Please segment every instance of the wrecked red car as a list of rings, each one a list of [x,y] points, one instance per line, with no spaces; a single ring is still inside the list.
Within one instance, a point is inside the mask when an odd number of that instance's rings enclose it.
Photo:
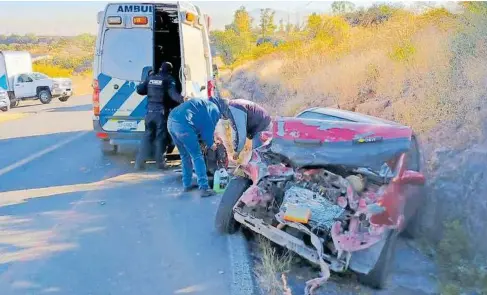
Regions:
[[[215,221],[216,228],[222,233],[234,233],[241,225],[296,253],[321,267],[322,277],[308,282],[312,290],[327,280],[330,271],[343,272],[349,269],[355,272],[362,283],[377,288],[383,288],[388,276],[398,234],[405,230],[409,232],[422,199],[422,189],[425,179],[421,172],[420,149],[412,129],[389,121],[346,111],[323,108],[316,108],[305,111],[296,117],[285,117],[274,120],[271,138],[264,146],[253,151],[250,163],[238,167],[220,202]]]

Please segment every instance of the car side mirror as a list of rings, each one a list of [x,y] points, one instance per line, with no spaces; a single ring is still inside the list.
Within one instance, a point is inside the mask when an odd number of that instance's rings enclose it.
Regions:
[[[141,81],[145,81],[148,76],[149,76],[151,71],[152,71],[152,67],[151,66],[147,66],[143,68],[141,75]]]
[[[403,174],[400,179],[400,182],[403,184],[422,185],[425,183],[425,176],[421,173],[416,171],[410,170],[406,170]]]

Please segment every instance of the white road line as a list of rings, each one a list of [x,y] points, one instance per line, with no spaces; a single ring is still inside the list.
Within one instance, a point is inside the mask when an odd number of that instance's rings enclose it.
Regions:
[[[70,137],[65,140],[58,143],[38,152],[29,156],[28,157],[8,166],[4,167],[5,168],[0,169],[0,176],[1,176],[7,173],[28,163],[42,156],[63,146],[88,133],[90,131],[84,131],[71,137]]]
[[[251,272],[252,266],[249,257],[248,249],[246,240],[240,232],[239,234],[227,235],[227,242],[232,273],[231,295],[249,295],[255,293],[254,283]]]

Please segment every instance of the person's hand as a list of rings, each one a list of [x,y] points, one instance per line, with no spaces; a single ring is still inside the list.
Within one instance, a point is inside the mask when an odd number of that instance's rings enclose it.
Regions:
[[[239,154],[238,153],[234,153],[233,156],[233,160],[236,161],[239,159]]]

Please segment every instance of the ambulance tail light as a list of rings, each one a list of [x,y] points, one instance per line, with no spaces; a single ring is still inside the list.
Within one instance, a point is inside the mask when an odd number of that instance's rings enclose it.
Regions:
[[[137,17],[133,17],[133,24],[136,25],[147,25],[148,23],[148,18],[144,16],[135,16]]]
[[[213,80],[209,80],[207,84],[207,87],[208,97],[213,97],[214,95],[214,93],[215,85]]]
[[[93,94],[92,98],[93,104],[93,111],[95,116],[99,116],[100,112],[100,104],[99,100],[100,90],[98,80],[94,79],[96,80],[93,80]]]

